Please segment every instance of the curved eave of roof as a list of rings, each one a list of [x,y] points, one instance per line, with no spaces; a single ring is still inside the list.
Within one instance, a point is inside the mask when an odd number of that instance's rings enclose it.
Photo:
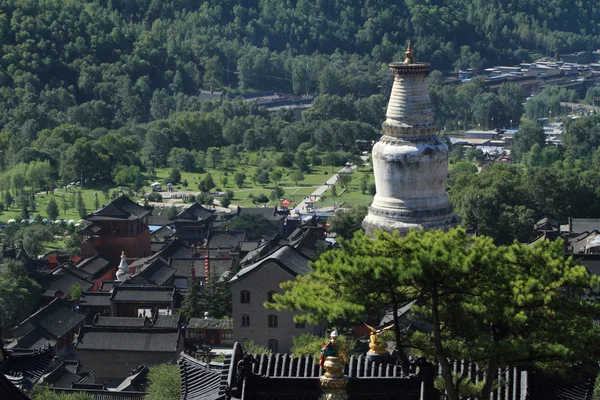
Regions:
[[[301,253],[296,250],[293,246],[289,245],[285,245],[280,247],[266,255],[259,261],[246,267],[241,269],[238,273],[231,278],[228,283],[231,284],[235,283],[240,280],[242,280],[251,275],[257,271],[268,262],[272,262],[278,265],[294,277],[300,274],[291,268],[287,266],[281,261],[277,258],[271,256],[286,247],[288,247],[306,259],[308,263],[311,260],[305,256]]]

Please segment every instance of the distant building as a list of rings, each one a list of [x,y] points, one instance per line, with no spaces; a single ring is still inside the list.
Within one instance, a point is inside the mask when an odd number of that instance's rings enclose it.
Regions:
[[[130,257],[137,258],[151,256],[150,235],[148,224],[148,216],[151,211],[139,205],[123,195],[116,199],[106,206],[84,218],[88,223],[81,232],[83,239],[81,246],[81,257],[87,258],[101,252],[112,260],[118,260],[123,250]]]
[[[268,254],[258,261],[241,269],[229,282],[233,299],[233,336],[235,341],[242,342],[247,339],[251,339],[256,343],[267,347],[274,352],[286,352],[290,350],[292,345],[292,337],[307,333],[323,335],[323,327],[293,322],[294,313],[290,311],[278,311],[264,308],[264,302],[272,300],[272,296],[276,293],[281,293],[280,283],[295,279],[299,275],[303,275],[311,270],[309,266],[310,259],[290,245],[285,245]]]
[[[588,51],[584,51],[580,52],[564,54],[560,54],[560,59],[564,62],[568,63],[583,64],[588,64],[592,62],[592,52]]]
[[[216,217],[213,210],[208,210],[198,203],[195,203],[184,210],[174,217],[173,222],[175,226],[175,236],[179,239],[183,241],[198,242],[202,243],[208,236],[212,223]]]
[[[54,364],[54,354],[53,349],[47,346],[42,349],[37,350],[23,349],[3,349],[0,343],[0,399],[7,400],[30,399],[22,392],[29,392],[45,373],[52,369]]]
[[[193,340],[205,339],[205,344],[212,346],[233,346],[234,342],[233,337],[233,321],[230,319],[216,319],[207,317],[205,318],[191,318],[186,326],[185,333],[186,339]]]
[[[16,338],[8,347],[22,349],[39,350],[49,347],[53,349],[53,354],[59,356],[63,354],[71,347],[74,338],[80,328],[84,323],[85,315],[79,313],[73,310],[71,305],[65,301],[57,298],[22,322],[18,326],[13,329],[13,333]]]
[[[86,373],[93,370],[97,381],[111,383],[120,383],[127,377],[132,369],[142,364],[149,366],[165,363],[176,363],[179,354],[183,349],[183,340],[179,328],[141,327],[121,326],[115,321],[113,326],[85,326],[76,346],[76,355],[81,364],[81,372]]]
[[[227,257],[235,257],[239,256],[241,243],[247,241],[247,236],[245,231],[239,230],[213,230],[210,235],[207,246],[209,256],[218,258]]]
[[[111,316],[118,317],[139,317],[150,316],[158,314],[169,314],[174,310],[177,305],[178,295],[174,287],[143,286],[128,284],[120,284],[113,289],[110,299],[111,309]]]

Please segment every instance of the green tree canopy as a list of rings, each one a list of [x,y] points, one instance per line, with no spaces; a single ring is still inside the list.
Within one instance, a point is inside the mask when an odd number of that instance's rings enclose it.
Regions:
[[[348,210],[339,210],[327,221],[330,225],[329,231],[338,234],[336,235],[345,239],[350,239],[354,233],[362,229],[362,222],[368,213],[368,206],[364,205],[357,205],[352,207]]]
[[[263,237],[276,232],[277,228],[273,223],[263,216],[259,214],[247,213],[242,213],[242,214],[233,218],[227,225],[228,229],[233,230],[244,230],[250,239],[259,239]]]
[[[340,249],[326,252],[313,264],[314,272],[282,284],[283,294],[275,296],[275,304],[267,303],[270,308],[299,310],[298,321],[306,320],[312,323],[332,321],[358,322],[391,308],[394,317],[397,348],[413,345],[434,358],[440,365],[448,399],[459,400],[461,389],[473,385],[463,376],[454,377],[449,360],[468,359],[477,363],[486,374],[483,386],[479,387],[481,398],[488,398],[496,382],[496,370],[506,365],[525,366],[555,372],[570,365],[582,369],[595,370],[600,351],[600,328],[592,322],[598,318],[600,310],[594,299],[586,295],[598,287],[598,278],[589,274],[585,268],[564,257],[561,241],[544,241],[534,246],[516,244],[496,247],[488,237],[470,237],[460,228],[445,233],[440,231],[411,231],[405,238],[380,232],[372,239],[359,232],[350,240],[341,240]],[[406,337],[400,335],[397,311],[402,304],[419,299],[419,305],[413,307],[417,317],[431,324],[432,332],[417,332]]]
[[[25,319],[34,311],[40,297],[41,287],[35,281],[28,277],[24,267],[20,262],[9,260],[4,263],[0,268],[0,325],[7,326]]]
[[[515,135],[513,145],[513,154],[516,160],[521,160],[522,155],[530,151],[532,147],[536,144],[543,148],[545,145],[546,138],[542,127],[538,125],[534,122],[529,120],[523,120],[518,131]]]
[[[181,391],[179,367],[175,364],[160,364],[151,367],[148,373],[148,381],[149,381],[146,398],[149,400],[179,400]]]

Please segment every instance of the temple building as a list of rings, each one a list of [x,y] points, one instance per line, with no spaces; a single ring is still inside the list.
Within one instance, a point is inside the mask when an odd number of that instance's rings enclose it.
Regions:
[[[118,260],[123,250],[129,257],[136,258],[147,257],[151,255],[150,236],[148,225],[148,216],[151,212],[125,196],[120,196],[105,207],[85,217],[88,225],[82,230],[81,257],[86,258],[91,257],[98,253],[102,253],[111,260]]]
[[[376,193],[368,214],[362,224],[367,234],[372,235],[375,230],[396,231],[405,236],[410,229],[440,229],[447,230],[457,225],[459,219],[454,214],[446,193],[446,185],[448,169],[448,147],[437,135],[428,92],[427,78],[429,73],[429,64],[415,62],[409,43],[405,62],[389,64],[394,77],[394,82],[383,127],[383,135],[373,148],[372,157],[376,188]]]

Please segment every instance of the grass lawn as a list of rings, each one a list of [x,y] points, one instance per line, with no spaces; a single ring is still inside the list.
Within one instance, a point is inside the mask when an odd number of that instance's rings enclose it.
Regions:
[[[205,176],[210,173],[217,187],[213,190],[225,191],[226,190],[233,190],[235,194],[232,204],[239,205],[243,207],[251,207],[265,203],[254,204],[249,196],[251,193],[255,196],[263,194],[269,197],[271,192],[275,185],[272,181],[264,186],[253,182],[251,178],[257,171],[260,167],[254,166],[239,165],[231,168],[227,171],[220,169],[214,169],[208,168],[205,173],[187,172],[181,172],[181,182],[187,180],[188,184],[186,189],[182,183],[175,185],[182,190],[186,190],[192,192],[199,192],[198,185]],[[287,168],[283,171],[283,176],[281,180],[278,184],[284,191],[284,198],[288,198],[292,201],[299,201],[309,195],[320,185],[330,178],[330,177],[342,167],[335,167],[333,174],[330,167],[318,166],[312,168],[311,173],[304,173],[304,180],[300,181],[297,184],[289,177],[293,169]],[[165,182],[171,172],[171,168],[162,168],[156,170],[156,181],[161,182]],[[247,177],[242,188],[238,187],[234,181],[234,177],[237,172],[243,172]],[[223,184],[223,178],[227,176],[227,185]],[[271,206],[275,204],[270,201],[266,206]],[[274,168],[282,170],[279,166]]]
[[[79,221],[77,220],[81,219],[76,206],[77,192],[81,191],[86,210],[88,214],[96,210],[95,203],[96,194],[100,206],[108,204],[102,192],[103,187],[108,187],[111,193],[119,188],[111,182],[91,182],[83,187],[62,188],[48,194],[44,192],[39,192],[35,197],[35,211],[29,213],[35,216],[39,214],[44,218],[48,218],[46,210],[50,199],[54,198],[57,204],[59,212],[58,219]],[[4,222],[10,219],[15,219],[20,220],[22,215],[21,205],[14,204],[8,209],[3,211],[0,220]],[[124,193],[127,194],[128,189],[124,187]]]
[[[331,194],[331,188],[324,193],[326,200],[317,202],[318,207],[329,206],[333,206],[336,202],[339,207],[340,206],[346,207],[354,205],[358,205],[362,204],[369,205],[373,202],[373,196],[368,193],[362,194],[360,187],[360,182],[362,174],[368,174],[369,178],[368,185],[374,183],[374,177],[371,169],[361,168],[359,171],[354,173],[353,176],[354,177],[348,186],[348,189],[342,192],[343,189],[339,185],[336,185],[338,195],[335,199]]]
[[[257,196],[263,194],[269,197],[275,185],[272,181],[263,186],[257,183],[252,182],[252,178],[261,167],[262,160],[270,160],[272,165],[280,153],[272,152],[265,152],[261,154],[257,153],[240,153],[238,161],[243,160],[249,165],[236,165],[231,167],[226,171],[222,168],[208,168],[205,173],[187,172],[181,172],[181,182],[175,185],[181,190],[185,190],[195,194],[199,192],[198,185],[207,173],[211,174],[216,185],[215,189],[220,191],[233,190],[235,194],[232,204],[248,207],[259,205],[253,203],[250,194]],[[125,195],[130,191],[127,187],[120,188],[111,182],[105,181],[88,182],[82,187],[62,188],[48,194],[41,192],[36,195],[35,211],[29,213],[34,216],[39,214],[44,218],[48,218],[46,210],[50,198],[54,197],[59,210],[58,219],[77,221],[81,219],[76,206],[77,192],[81,191],[87,214],[96,210],[96,196],[100,207],[106,205],[110,200],[105,198],[102,189],[107,187],[111,194],[116,190],[121,189]],[[275,166],[271,168],[281,170],[283,174],[281,181],[277,183],[284,191],[284,197],[295,203],[299,202],[306,197],[338,171],[342,167],[318,166],[311,167],[311,173],[305,173],[302,181],[294,182],[290,177],[295,168],[283,168]],[[342,201],[356,203],[370,203],[370,196],[353,193],[358,190],[360,177],[355,173],[355,178],[350,186],[350,190],[337,199],[338,203]],[[0,215],[0,221],[5,222],[10,219],[20,220],[22,211],[21,206],[15,203]],[[153,180],[147,179],[147,184],[157,181],[166,184],[171,168],[160,168],[155,171],[156,176]],[[233,180],[237,172],[242,172],[247,176],[242,188],[238,187]],[[334,199],[328,199],[325,204],[333,205]],[[141,190],[148,192],[152,189],[147,185]],[[183,184],[184,180],[188,182],[187,189]],[[142,198],[133,196],[134,200],[138,201]],[[274,202],[269,202],[266,206],[273,206]],[[183,204],[182,200],[176,203]],[[330,197],[327,192],[325,197]]]

